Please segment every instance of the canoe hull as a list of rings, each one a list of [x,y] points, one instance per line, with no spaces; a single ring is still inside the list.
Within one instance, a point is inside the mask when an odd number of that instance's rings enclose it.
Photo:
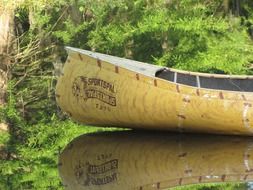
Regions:
[[[154,77],[145,76],[140,73],[135,72],[86,55],[75,52],[69,52],[69,56],[64,67],[63,75],[59,78],[56,89],[57,104],[74,120],[84,124],[111,127],[111,126],[148,129],[185,131],[189,131],[226,134],[232,134],[253,135],[253,129],[252,95],[250,93],[244,94],[211,90],[204,90],[177,84]]]

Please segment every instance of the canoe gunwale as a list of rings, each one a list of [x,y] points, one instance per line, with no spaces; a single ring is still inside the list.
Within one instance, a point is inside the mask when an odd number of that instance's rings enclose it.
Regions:
[[[194,76],[200,76],[214,78],[236,79],[253,79],[253,75],[233,75],[219,74],[215,74],[196,72],[182,70],[166,67],[161,66],[133,60],[128,59],[104,54],[91,51],[85,50],[80,49],[67,46],[64,48],[69,52],[73,51],[74,52],[79,53],[90,56],[99,60],[101,55],[108,57],[110,60],[110,58],[117,59],[120,61],[124,60],[125,61],[131,62],[135,64],[141,64],[142,66],[149,67],[151,66],[157,69],[157,71],[159,71],[165,69],[170,71],[173,72],[191,75]],[[114,65],[123,66],[127,69],[129,69],[122,64],[122,65],[119,65],[109,61],[106,61]]]
[[[156,73],[165,69],[167,67],[163,67],[146,63],[141,62],[133,60],[122,58],[104,54],[80,49],[76,48],[69,47],[65,47],[69,54],[71,52],[85,55],[93,58],[98,60],[99,61],[104,61],[111,64],[115,66],[121,67],[137,73],[143,74],[149,77],[155,77]]]
[[[235,77],[229,77],[229,76],[225,78],[221,77],[212,77],[204,75],[194,75],[190,74],[187,72],[175,72],[174,70],[166,68],[166,69],[157,72],[156,77],[165,79],[166,80],[174,82],[178,84],[183,84],[187,86],[196,87],[200,89],[204,89],[219,90],[223,91],[240,92],[253,92],[253,79],[245,78],[246,79]]]
[[[138,78],[148,78],[150,83],[151,78],[154,82],[155,86],[159,86],[159,83],[167,83],[174,85],[176,89],[175,91],[186,95],[189,93],[180,92],[179,87],[183,89],[190,89],[196,92],[191,94],[195,94],[198,96],[205,95],[209,98],[219,98],[229,100],[240,100],[249,101],[253,99],[251,96],[253,91],[243,91],[233,90],[217,89],[194,86],[180,83],[164,79],[160,77],[157,77],[157,73],[164,71],[168,71],[181,74],[186,74],[190,76],[202,77],[208,77],[211,79],[219,78],[217,79],[241,79],[246,80],[253,79],[253,76],[246,76],[226,75],[214,74],[198,73],[178,70],[149,64],[132,60],[125,59],[123,58],[119,58],[114,56],[106,55],[108,57],[111,58],[111,57],[120,61],[124,60],[131,63],[136,65],[137,69],[139,65],[141,65],[140,69],[135,70],[134,68],[128,68],[123,64],[119,64],[111,63],[110,60],[105,60],[100,57],[100,55],[105,55],[105,54],[96,53],[91,51],[88,51],[70,47],[66,47],[67,53],[68,51],[69,58],[73,58],[72,54],[73,55],[84,56],[90,57],[100,62],[100,68],[101,66],[101,62],[105,62],[114,66],[118,68],[123,69],[128,71],[132,73]],[[152,72],[148,73],[149,72],[142,72],[143,65],[146,68],[152,67]],[[231,97],[231,94],[237,94],[238,98]],[[225,98],[227,93],[229,97]],[[169,91],[171,89],[165,88]],[[214,93],[218,95],[215,97]]]
[[[217,78],[234,79],[253,79],[253,76],[251,75],[234,75],[218,74],[214,74],[206,73],[196,72],[180,70],[172,68],[166,68],[166,69],[171,71],[174,72],[185,74],[191,75],[194,76],[200,76],[212,78]]]

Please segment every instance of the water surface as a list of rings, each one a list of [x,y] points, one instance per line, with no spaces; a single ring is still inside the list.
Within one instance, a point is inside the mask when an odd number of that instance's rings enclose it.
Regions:
[[[185,134],[179,134],[163,132],[122,131],[120,132],[106,132],[83,135],[73,140],[65,149],[60,156],[59,163],[59,169],[61,177],[66,189],[81,190],[129,190],[133,189],[140,190],[164,189],[192,184],[215,183],[240,182],[246,182],[253,181],[253,138],[249,137],[227,136],[220,136]]]

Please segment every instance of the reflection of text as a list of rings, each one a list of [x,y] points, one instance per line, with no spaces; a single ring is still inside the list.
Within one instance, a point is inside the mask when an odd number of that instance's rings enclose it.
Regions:
[[[89,165],[88,170],[89,174],[100,174],[113,170],[118,168],[118,160],[114,159],[115,160],[112,160],[103,164],[99,165]]]
[[[77,166],[74,169],[75,176],[78,183],[79,184],[84,186],[99,185],[106,185],[106,184],[114,182],[118,180],[118,159],[109,160],[109,161],[101,163],[101,161],[109,158],[113,155],[111,154],[102,154],[97,156],[98,159],[100,164],[90,164],[89,162],[83,163],[79,161]]]
[[[104,177],[96,177],[90,176],[90,183],[93,185],[104,185],[110,183],[111,183],[117,180],[117,174],[115,173],[108,175]]]
[[[106,162],[99,165],[94,165],[87,163],[87,172],[86,174],[87,178],[85,182],[85,184],[86,186],[91,185],[103,185],[117,181],[117,180],[118,160],[116,159]]]

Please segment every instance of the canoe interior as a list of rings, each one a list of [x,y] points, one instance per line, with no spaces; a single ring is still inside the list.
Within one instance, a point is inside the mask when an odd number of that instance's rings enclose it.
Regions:
[[[232,77],[228,78],[205,76],[194,75],[190,74],[182,73],[175,72],[168,69],[163,69],[165,70],[159,71],[156,73],[156,77],[160,78],[177,83],[195,87],[202,88],[220,90],[234,91],[249,92],[253,92],[253,79],[249,78],[250,79],[234,78]]]

